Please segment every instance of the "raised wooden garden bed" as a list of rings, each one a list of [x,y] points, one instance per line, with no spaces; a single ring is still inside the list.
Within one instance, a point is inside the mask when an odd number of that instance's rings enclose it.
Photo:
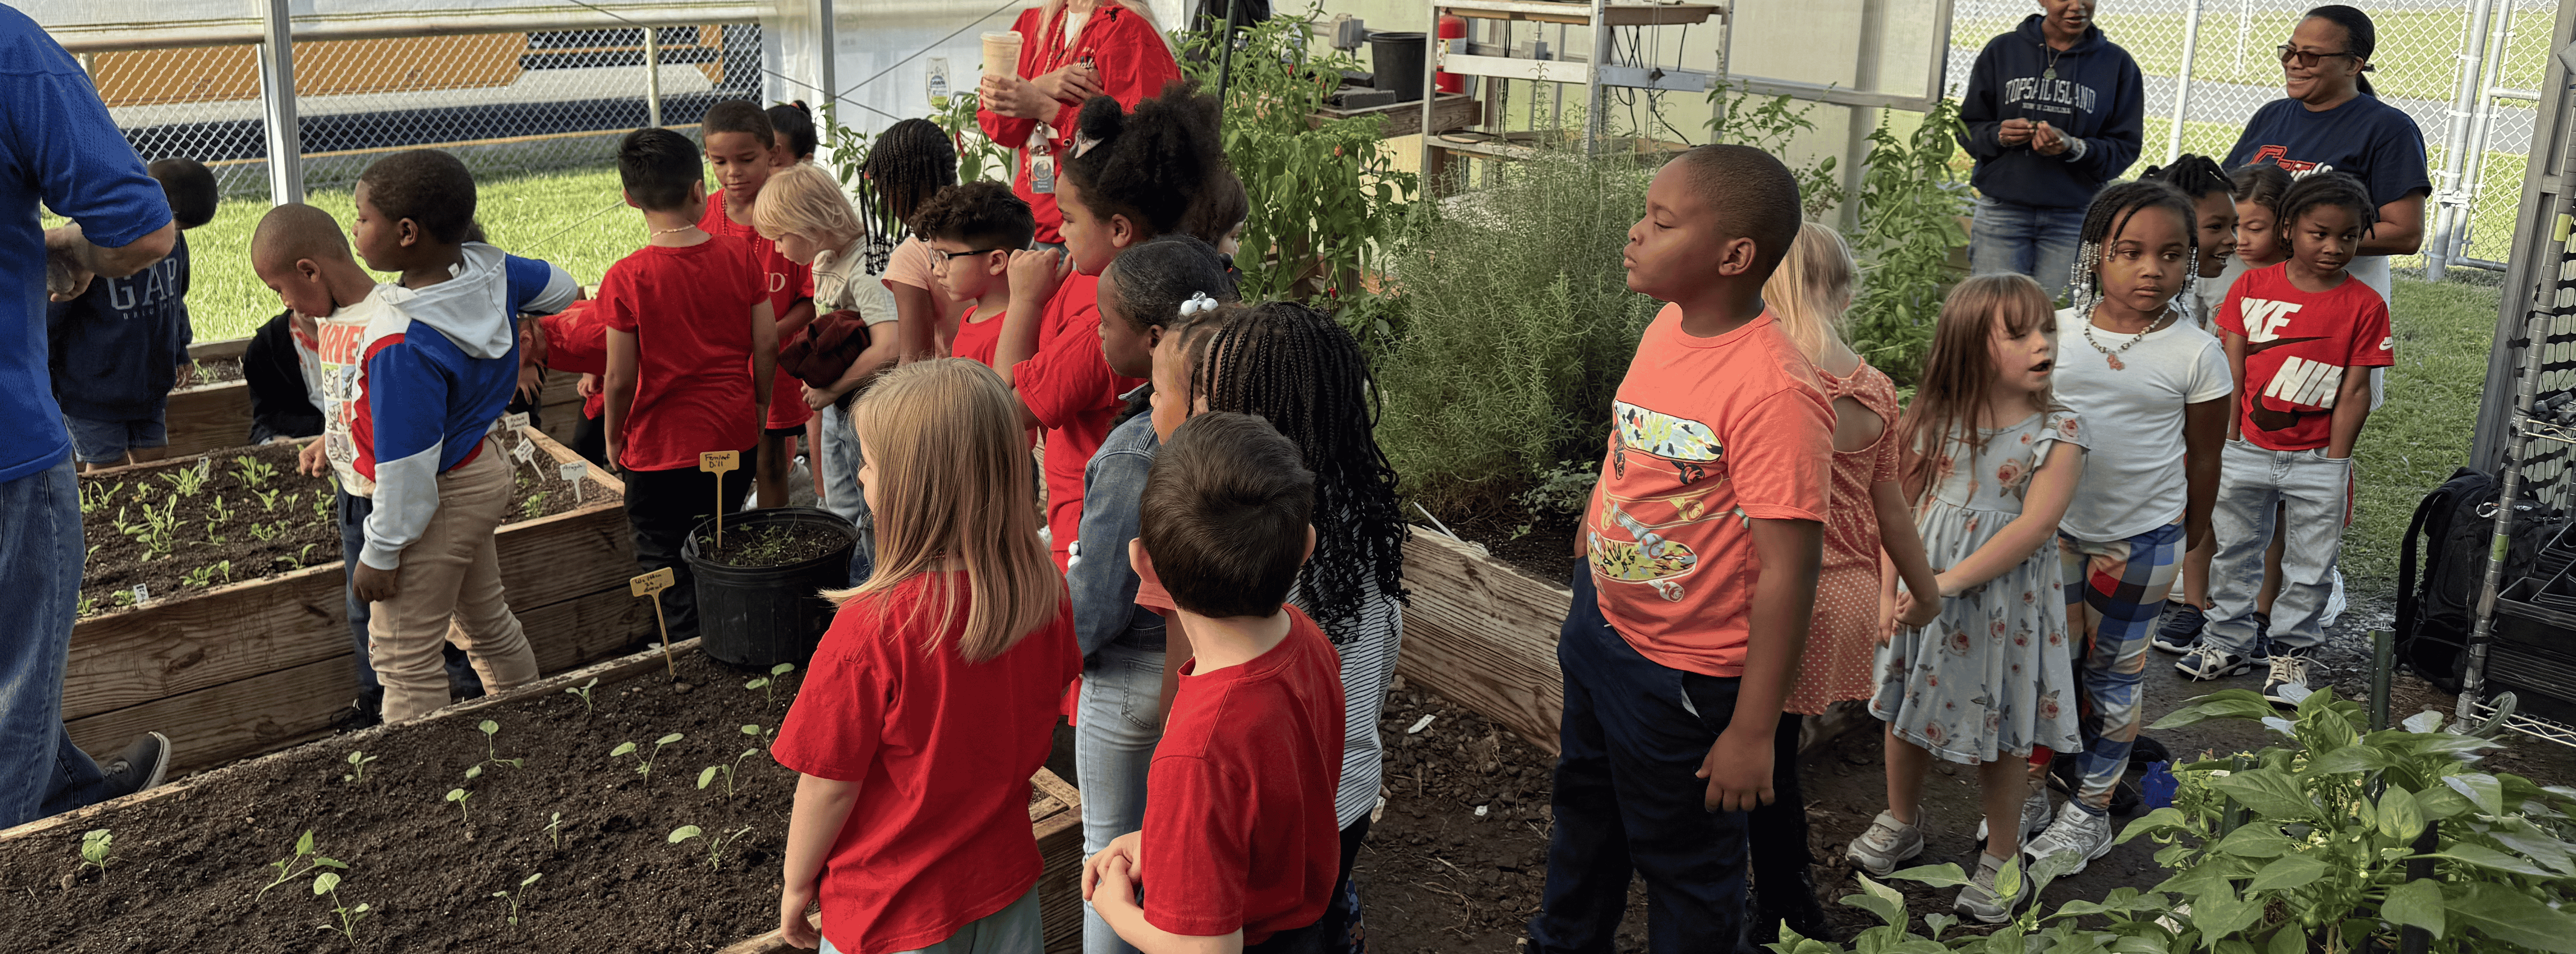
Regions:
[[[75,742],[92,751],[110,751],[143,730],[156,730],[172,737],[175,773],[203,769],[288,746],[327,733],[356,694],[336,533],[311,565],[256,580],[245,566],[233,582],[163,594],[140,607],[111,608],[76,623],[65,677],[64,718]],[[620,482],[592,468],[580,507],[503,526],[497,535],[505,587],[544,672],[555,672],[613,655],[656,632],[651,606],[628,595],[627,580],[636,571]],[[84,481],[124,481],[136,486],[197,461],[182,459],[96,472]],[[576,454],[531,429],[540,468],[580,460]],[[232,467],[228,454],[214,454],[214,467]]]
[[[764,691],[743,688],[741,675],[702,655],[694,640],[646,651],[575,670],[417,719],[313,742],[0,833],[0,917],[11,921],[11,950],[120,951],[144,936],[155,946],[210,950],[409,951],[562,950],[784,952],[775,930],[778,880],[796,778],[762,751],[787,712],[803,674],[792,672]],[[1043,769],[1033,779],[1030,820],[1047,865],[1040,884],[1049,952],[1080,948],[1080,795]],[[345,864],[335,896],[316,897],[313,871],[261,893],[307,830],[317,853]],[[114,851],[104,871],[78,865],[84,831],[111,831]],[[704,837],[673,844],[667,836],[683,825],[737,838],[711,864]],[[348,938],[338,932],[335,904],[371,906]],[[638,755],[616,753],[619,742],[636,742],[655,763],[649,776],[637,773]],[[732,765],[732,777],[695,785],[709,765]],[[520,895],[513,923],[504,890]],[[450,789],[470,792],[460,810]],[[355,778],[351,758],[367,760]]]
[[[246,381],[238,379],[177,388],[170,393],[165,420],[170,443],[168,454],[174,457],[239,446],[248,443],[252,412]],[[537,418],[542,429],[557,442],[570,443],[583,400],[575,391],[578,374],[549,370],[544,378],[542,403]],[[189,357],[198,362],[240,360],[246,348],[247,337],[191,344]]]

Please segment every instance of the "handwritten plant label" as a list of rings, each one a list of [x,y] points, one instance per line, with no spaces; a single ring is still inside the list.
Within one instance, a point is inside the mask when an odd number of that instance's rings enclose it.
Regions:
[[[558,470],[559,475],[562,480],[573,485],[577,506],[582,502],[587,466],[586,461],[573,461],[560,464]]]
[[[738,469],[740,451],[712,451],[701,453],[699,469],[703,472],[714,473],[719,475]]]
[[[532,442],[522,440],[511,450],[511,455],[518,463],[525,464],[531,463],[535,455],[536,449]]]
[[[136,584],[132,590],[133,603],[139,607],[149,599],[148,587],[144,584]]]
[[[630,590],[632,595],[639,598],[657,594],[672,587],[675,582],[675,574],[671,568],[665,567],[630,578]]]
[[[504,425],[510,432],[517,433],[523,431],[529,424],[529,415],[524,412],[506,414],[502,419]]]

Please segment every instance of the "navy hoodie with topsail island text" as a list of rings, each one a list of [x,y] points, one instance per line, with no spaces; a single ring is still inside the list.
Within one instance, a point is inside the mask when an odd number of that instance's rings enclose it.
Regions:
[[[2070,49],[2058,52],[2046,46],[2041,15],[2033,14],[2011,32],[1996,37],[1983,48],[1973,66],[1958,114],[1968,133],[1959,142],[1976,161],[1971,184],[1987,198],[2028,206],[2056,209],[2083,209],[2104,184],[2120,176],[2137,158],[2142,146],[2143,86],[2140,70],[2128,52],[2105,38],[2099,27],[2089,27]],[[2004,146],[1998,137],[2002,121],[2015,118],[2045,123],[2074,140],[2067,152],[2052,156],[2037,153],[2027,145]]]

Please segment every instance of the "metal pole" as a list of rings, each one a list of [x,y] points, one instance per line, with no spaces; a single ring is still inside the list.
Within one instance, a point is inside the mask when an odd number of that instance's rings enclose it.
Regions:
[[[646,78],[646,91],[648,114],[648,127],[663,127],[658,28],[648,26],[644,31],[643,49]]]
[[[815,34],[814,41],[817,45],[817,89],[823,92],[824,102],[811,104],[816,110],[826,109],[837,96],[836,67],[837,54],[833,0],[815,0]]]
[[[2499,473],[2500,488],[2490,545],[2466,650],[2468,657],[2455,714],[2457,720],[2466,723],[2476,721],[2476,711],[2483,696],[2486,660],[2492,633],[2493,616],[2509,550],[2514,501],[2520,496],[2522,460],[2527,456],[2530,439],[2523,427],[2535,402],[2551,320],[2558,309],[2554,301],[2530,311],[2525,323],[2524,368],[2515,384],[2514,403],[2505,437],[2507,458]]]
[[[1223,31],[1218,38],[1220,60],[1216,96],[1220,106],[1220,124],[1222,121],[1222,108],[1229,84],[1236,32],[1239,21],[1239,0],[1228,0]]]
[[[1610,63],[1615,39],[1612,28],[1607,24],[1607,0],[1592,0],[1590,18],[1592,37],[1591,59],[1586,66],[1586,105],[1582,153],[1588,157],[1596,152],[1602,124],[1601,116],[1605,99],[1601,73],[1601,68]]]
[[[258,51],[266,136],[267,163],[272,199],[275,204],[301,203],[304,199],[300,137],[296,106],[289,0],[267,0],[264,12],[264,40]]]
[[[2471,113],[2483,87],[2481,82],[2482,42],[2486,36],[2493,0],[2475,0],[2468,27],[2461,40],[2460,71],[2444,135],[2444,158],[2437,180],[2435,221],[2424,255],[2426,280],[2438,282],[2444,279],[2453,233],[2459,220],[2458,199],[2466,159]]]
[[[2493,89],[2501,80],[2505,67],[2505,56],[2512,30],[2514,3],[2508,0],[2496,12],[2489,31],[2487,48],[2468,140],[2463,178],[2460,220],[2455,227],[2453,248],[2448,251],[2448,266],[2464,265],[2464,252],[2475,236],[2473,224],[2477,198],[2482,189],[2483,166],[2487,145],[2491,140],[2496,102]]]
[[[2185,32],[2170,125],[2167,162],[2171,163],[2181,154],[2184,129],[2187,119],[2200,18],[2203,4],[2202,0],[2190,0],[2186,10]]]

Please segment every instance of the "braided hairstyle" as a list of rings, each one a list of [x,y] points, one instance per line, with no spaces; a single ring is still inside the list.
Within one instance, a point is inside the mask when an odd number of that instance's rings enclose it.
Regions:
[[[1306,466],[1317,474],[1316,549],[1299,577],[1303,608],[1338,645],[1356,638],[1376,597],[1410,598],[1402,584],[1403,544],[1410,533],[1396,502],[1397,475],[1372,434],[1379,416],[1378,393],[1367,359],[1354,339],[1327,315],[1291,301],[1223,306],[1179,328],[1183,355],[1189,356],[1191,397],[1205,397],[1209,409],[1260,415],[1298,446]]]
[[[2209,157],[2187,153],[2177,156],[2169,165],[2149,167],[2140,178],[2161,182],[2174,187],[2195,201],[2215,193],[2226,193],[2232,198],[2237,197],[2236,185],[2222,169],[2217,161]]]
[[[2080,241],[2072,279],[2070,304],[2077,321],[2089,321],[2091,312],[2104,299],[2099,272],[2107,247],[2119,237],[2138,212],[2151,208],[2166,208],[2178,216],[2188,243],[2187,262],[2199,262],[2197,214],[2192,200],[2174,187],[2150,178],[2108,186],[2098,193],[2088,210],[2080,232]],[[2186,269],[2184,285],[2166,305],[2174,309],[2173,302],[2192,300],[2196,294],[2197,268]]]
[[[2352,175],[2336,171],[2311,172],[2298,180],[2281,196],[2279,210],[2279,228],[2285,236],[2292,233],[2296,222],[2303,213],[2321,206],[2340,205],[2352,211],[2364,236],[2368,236],[2378,221],[2377,209],[2363,183]]]
[[[1202,93],[1194,80],[1169,83],[1160,96],[1140,102],[1131,114],[1109,96],[1094,97],[1083,105],[1078,123],[1077,151],[1063,162],[1063,174],[1074,183],[1083,204],[1102,219],[1121,214],[1146,237],[1170,234],[1190,226],[1204,194],[1230,174],[1219,135],[1219,104],[1213,96]]]
[[[859,168],[873,188],[860,190],[862,215],[874,234],[897,237],[925,203],[943,188],[957,183],[957,152],[948,134],[929,120],[916,118],[899,121],[877,136]]]

